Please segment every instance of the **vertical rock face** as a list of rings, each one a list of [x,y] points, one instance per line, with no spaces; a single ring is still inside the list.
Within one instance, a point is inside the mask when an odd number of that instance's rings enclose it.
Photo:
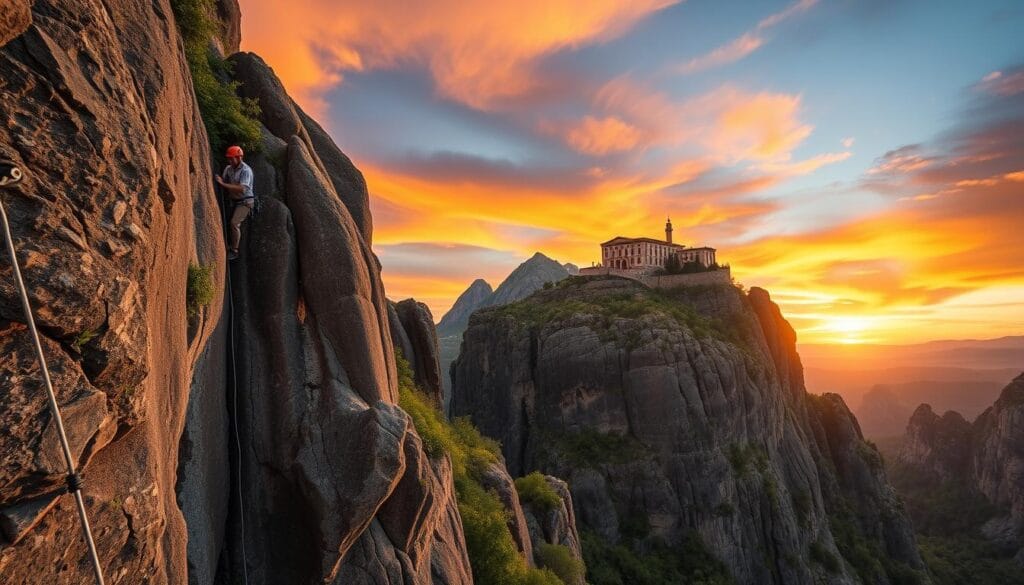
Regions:
[[[452,413],[469,416],[484,433],[500,441],[511,473],[518,476],[535,469],[567,479],[580,528],[609,543],[625,543],[642,552],[660,544],[677,547],[696,534],[739,583],[894,583],[900,575],[923,571],[910,526],[885,478],[877,452],[863,441],[855,420],[838,396],[813,397],[806,394],[793,331],[764,291],[752,290],[748,296],[731,287],[704,287],[657,294],[622,278],[589,278],[537,293],[523,302],[475,313],[464,336],[462,353],[453,366]],[[883,562],[870,564],[856,554],[862,546]],[[825,567],[823,558],[835,558],[835,566]]]
[[[544,476],[545,481],[559,498],[559,504],[551,508],[545,508],[530,502],[523,502],[522,506],[523,514],[528,530],[533,550],[536,551],[545,544],[565,546],[572,558],[582,560],[582,548],[577,528],[573,506],[572,496],[567,483],[553,476]],[[583,585],[583,578],[578,583],[569,585]]]
[[[826,394],[811,398],[811,421],[819,447],[832,473],[820,473],[821,489],[830,518],[830,525],[842,555],[851,555],[848,561],[856,562],[855,549],[857,541],[864,542],[877,546],[874,553],[882,557],[881,561],[888,578],[897,583],[907,580],[908,569],[923,569],[912,528],[895,491],[887,482],[882,456],[873,445],[865,443],[856,420],[839,395]],[[862,535],[852,540],[843,527],[847,523],[852,524]],[[869,580],[870,571],[854,566],[855,571],[862,580]]]
[[[237,0],[216,0],[216,5],[217,19],[220,25],[218,40],[222,43],[223,55],[230,55],[239,51],[241,40],[241,11]]]
[[[407,299],[396,304],[396,313],[409,342],[411,353],[405,354],[414,370],[414,381],[423,390],[440,406],[443,400],[443,387],[438,339],[432,315],[427,305],[418,302],[413,299]]]
[[[168,2],[34,1],[31,27],[0,49],[0,113],[0,157],[14,159],[29,175],[16,191],[3,192],[23,270],[75,454],[87,480],[85,499],[101,559],[110,583],[184,583],[186,579],[186,529],[175,498],[179,444],[190,390],[223,392],[216,373],[194,378],[223,347],[223,335],[214,332],[222,314],[219,302],[200,308],[191,319],[186,312],[186,279],[190,263],[208,268],[214,293],[222,291],[224,258],[216,201],[212,191],[206,134],[192,98],[191,83]],[[31,352],[9,265],[0,261],[0,387],[0,420],[5,431],[0,482],[0,575],[9,583],[86,583],[92,578],[72,501],[57,488],[64,472],[35,359]],[[5,41],[24,24],[26,1],[5,2],[0,30]],[[22,23],[10,29],[12,15]]]
[[[87,480],[85,499],[108,583],[194,584],[235,583],[244,573],[255,583],[313,583],[470,584],[472,580],[448,460],[427,458],[408,416],[396,406],[396,370],[378,262],[370,250],[371,225],[363,177],[318,126],[295,106],[269,68],[253,55],[235,56],[238,79],[263,108],[263,153],[249,158],[265,210],[246,224],[243,258],[226,270],[220,213],[212,187],[208,147],[169,1],[36,0],[29,27],[23,2],[5,3],[0,30],[6,43],[1,50],[0,157],[12,159],[30,175],[17,191],[3,193],[75,457]],[[92,579],[72,503],[60,491],[64,470],[8,265],[0,264],[0,456],[0,572],[5,583],[86,583]],[[186,312],[186,282],[192,266],[210,279],[213,302]],[[237,3],[218,1],[226,53],[238,49]]]
[[[529,565],[533,567],[533,546],[523,508],[513,480],[504,465],[492,465],[481,476],[481,483],[486,490],[495,493],[505,508],[508,516],[507,524],[517,548]]]
[[[398,314],[396,306],[394,302],[388,301],[388,310],[389,328],[394,346],[399,351],[406,360],[415,355],[415,350]]]
[[[1016,558],[1024,566],[1024,373],[1004,388],[998,400],[970,425],[958,413],[950,411],[939,419],[926,404],[919,407],[908,425],[897,464],[921,475],[937,489],[948,483],[978,493],[1003,511],[983,528],[984,534],[999,544],[1018,551]]]
[[[1015,517],[1020,523],[1022,536],[1024,536],[1024,373],[1005,388],[993,407],[984,413],[975,423],[976,449],[974,457],[975,474],[980,491],[992,502],[1010,507]]]
[[[916,466],[934,475],[937,481],[957,480],[971,473],[972,455],[972,426],[957,413],[950,410],[941,417],[934,413],[929,405],[921,404],[910,418],[897,460],[897,464]]]
[[[359,173],[325,136],[321,136],[286,94],[273,72],[256,55],[238,54],[232,58],[244,93],[260,102],[266,150],[250,162],[262,177],[258,183],[264,210],[249,223],[241,258],[232,268],[236,337],[237,415],[241,449],[241,498],[232,505],[229,578],[240,575],[243,561],[251,581],[267,583],[470,583],[471,576],[447,461],[429,461],[407,415],[397,407],[397,378],[393,348],[396,317],[418,359],[437,361],[419,321],[433,322],[415,302],[397,305],[390,320],[377,263],[368,242],[369,214],[364,201],[340,195],[339,186],[348,190]]]

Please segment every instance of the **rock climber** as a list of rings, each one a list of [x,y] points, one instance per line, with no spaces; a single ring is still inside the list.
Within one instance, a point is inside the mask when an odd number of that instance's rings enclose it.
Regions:
[[[239,257],[239,244],[241,236],[241,225],[250,213],[255,203],[255,195],[253,189],[253,172],[250,166],[243,162],[244,153],[241,147],[234,145],[227,148],[226,157],[229,164],[225,168],[222,174],[216,177],[216,181],[224,190],[233,203],[230,215],[229,228],[228,260],[233,260]]]

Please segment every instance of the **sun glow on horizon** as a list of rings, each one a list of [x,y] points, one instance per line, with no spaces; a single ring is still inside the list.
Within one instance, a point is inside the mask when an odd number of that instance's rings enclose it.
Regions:
[[[862,316],[838,316],[827,318],[822,329],[828,332],[839,334],[841,336],[834,338],[835,342],[846,345],[867,343],[871,340],[864,337],[864,333],[872,328],[871,318]]]

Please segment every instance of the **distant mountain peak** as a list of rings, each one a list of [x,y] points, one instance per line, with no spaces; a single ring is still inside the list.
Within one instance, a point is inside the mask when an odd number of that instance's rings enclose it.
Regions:
[[[437,325],[437,333],[440,338],[459,334],[465,329],[469,316],[487,300],[494,292],[490,284],[483,279],[477,278],[470,285],[457,299],[450,309],[445,314]]]

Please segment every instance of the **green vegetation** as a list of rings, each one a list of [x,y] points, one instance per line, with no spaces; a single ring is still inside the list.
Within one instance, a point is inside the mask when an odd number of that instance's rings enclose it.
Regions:
[[[428,454],[432,457],[450,456],[459,509],[462,520],[468,553],[475,582],[484,585],[561,585],[558,575],[549,569],[535,569],[528,567],[520,555],[507,525],[507,512],[497,495],[483,487],[479,480],[480,474],[489,466],[499,461],[500,448],[497,442],[482,436],[466,418],[448,422],[432,403],[430,399],[414,385],[411,367],[396,349],[396,359],[399,376],[400,407],[409,414]]]
[[[559,509],[562,504],[562,500],[540,472],[534,471],[528,475],[515,480],[515,485],[521,501],[525,502],[542,511],[547,512]]]
[[[619,533],[628,541],[638,541],[647,538],[651,532],[651,528],[649,519],[645,511],[638,510],[631,513],[625,514],[618,514],[619,526]]]
[[[842,496],[837,496],[829,510],[829,524],[839,552],[864,583],[873,583],[887,580],[895,585],[918,585],[926,582],[926,576],[903,564],[892,560],[877,540],[868,540],[861,529],[850,503]]]
[[[1010,556],[982,538],[974,537],[940,537],[918,536],[918,543],[922,556],[932,575],[934,585],[973,585],[979,583],[997,583],[1001,585],[1024,585],[1024,573]]]
[[[877,446],[870,439],[857,443],[857,451],[862,460],[864,460],[872,470],[879,471],[884,470],[884,460]]]
[[[610,545],[594,533],[583,531],[581,536],[588,581],[594,585],[661,585],[667,583],[685,583],[691,585],[726,585],[734,583],[725,566],[709,553],[698,535],[692,533],[686,537],[681,545],[673,548],[662,544],[655,544],[646,548],[646,552],[640,554],[624,544]]]
[[[758,445],[748,444],[731,443],[728,448],[727,457],[734,471],[737,475],[742,476],[755,469],[760,473],[765,473],[768,468],[768,455],[764,448]]]
[[[96,337],[98,333],[91,329],[86,329],[80,333],[72,344],[72,346],[76,351],[80,353],[83,346]]]
[[[261,143],[260,126],[258,122],[259,108],[254,100],[238,98],[236,91],[239,83],[221,80],[230,77],[230,64],[219,57],[210,47],[210,39],[219,34],[218,26],[214,18],[215,10],[214,0],[172,0],[172,9],[181,34],[199,108],[214,153],[222,153],[229,144],[238,144],[248,151],[257,152]]]
[[[541,543],[535,550],[535,556],[540,567],[551,570],[564,584],[573,584],[578,583],[583,579],[586,570],[583,562],[573,557],[569,548],[565,546],[546,543]]]
[[[554,449],[575,467],[591,467],[602,464],[623,464],[646,457],[646,450],[642,443],[630,436],[613,433],[601,433],[591,428],[587,428],[582,431],[574,433],[566,433],[554,439]]]
[[[811,497],[808,491],[804,489],[796,489],[790,492],[791,501],[798,518],[803,526],[807,526],[810,520],[812,507],[812,502]]]
[[[728,265],[724,266],[720,266],[717,262],[705,267],[702,263],[695,261],[689,261],[684,263],[680,263],[679,258],[673,255],[668,257],[658,274],[665,274],[669,275],[682,274],[690,274],[716,271],[724,268],[728,268]]]
[[[841,565],[838,559],[823,545],[817,541],[810,544],[809,551],[810,560],[824,567],[830,573],[837,573],[841,570]]]
[[[984,496],[955,482],[938,482],[933,478],[909,467],[897,466],[890,473],[891,482],[903,498],[907,511],[913,522],[922,556],[931,573],[934,585],[966,585],[976,583],[998,583],[1008,585],[1024,585],[1024,574],[1012,557],[1013,552],[1004,550],[985,539],[980,530],[984,522],[1008,512],[986,500]]]
[[[187,314],[190,318],[197,316],[201,308],[209,305],[213,298],[215,290],[212,275],[212,266],[202,266],[189,263],[186,287],[186,306]]]
[[[577,314],[597,317],[590,326],[601,335],[609,332],[615,319],[637,319],[650,315],[659,315],[672,320],[690,331],[699,338],[713,338],[743,346],[745,341],[735,323],[728,323],[700,315],[689,300],[692,293],[686,286],[676,289],[645,289],[641,291],[606,294],[585,293],[580,295],[551,294],[539,297],[532,297],[513,303],[487,310],[491,316],[500,318],[509,317],[526,327],[538,328],[546,324],[565,320]],[[561,281],[553,288],[559,290],[573,288],[586,280],[579,277],[571,277]]]

